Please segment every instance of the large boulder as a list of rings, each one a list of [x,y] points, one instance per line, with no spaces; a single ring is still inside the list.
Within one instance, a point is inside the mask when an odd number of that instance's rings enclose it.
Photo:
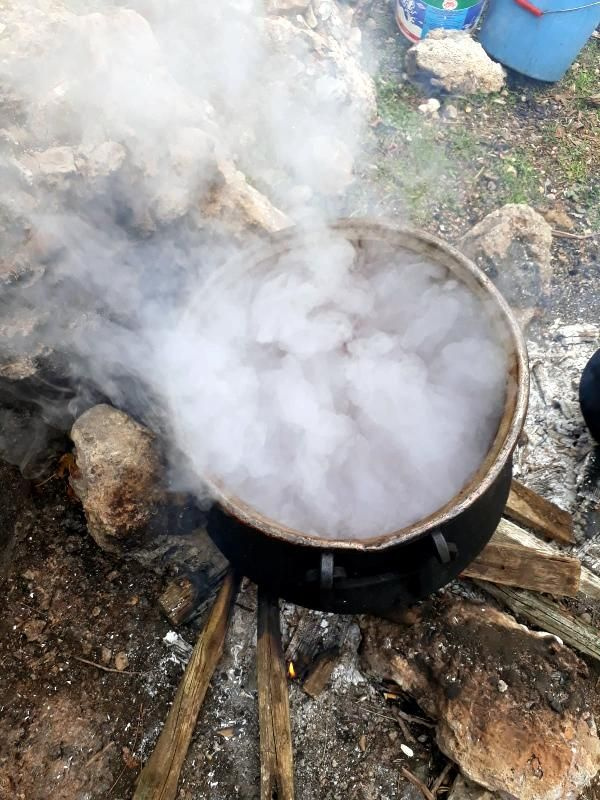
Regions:
[[[406,58],[406,70],[409,75],[420,82],[428,81],[432,86],[445,92],[458,94],[491,93],[501,91],[505,81],[505,74],[502,66],[491,60],[479,43],[473,40],[468,33],[461,31],[435,29],[407,51]]]
[[[251,231],[272,233],[291,225],[291,220],[271,203],[268,198],[248,183],[243,173],[235,168],[231,162],[221,161],[218,166],[220,180],[216,181],[207,201],[202,205],[197,223],[201,225],[206,218],[218,220],[221,225],[226,225],[230,235],[243,237]]]
[[[437,722],[436,735],[439,748],[456,763],[467,778],[506,797],[521,800],[575,800],[600,769],[600,743],[588,698],[587,667],[554,636],[532,632],[493,607],[460,600],[433,601],[424,609],[423,618],[403,634],[398,626],[372,625],[365,634],[364,657],[368,669],[380,678],[396,681]]]
[[[118,552],[140,544],[149,528],[163,499],[161,458],[155,437],[150,431],[123,412],[102,403],[93,407],[80,416],[72,427],[71,436],[75,446],[75,468],[71,470],[70,484],[83,505],[90,533],[99,546],[110,552]]]
[[[464,235],[459,244],[460,249],[483,269],[513,306],[522,309],[536,306],[542,296],[549,291],[552,277],[551,249],[552,243],[552,229],[543,217],[527,204],[508,204],[489,214]]]

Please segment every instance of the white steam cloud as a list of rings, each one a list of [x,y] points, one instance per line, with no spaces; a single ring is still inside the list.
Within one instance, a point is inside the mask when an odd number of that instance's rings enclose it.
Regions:
[[[230,492],[279,522],[307,533],[336,538],[359,538],[394,531],[429,515],[457,493],[482,461],[489,448],[502,412],[506,374],[506,354],[484,303],[443,269],[405,251],[361,269],[353,245],[332,235],[316,248],[305,246],[249,271],[245,269],[211,282],[193,299],[163,345],[171,379],[164,387],[180,441],[194,444],[189,450],[197,474],[214,474]]]
[[[190,487],[201,494],[201,476],[212,473],[259,510],[283,523],[326,536],[367,536],[398,528],[438,508],[460,489],[480,463],[495,433],[503,401],[506,363],[483,306],[437,268],[401,253],[391,262],[357,268],[353,247],[333,234],[319,251],[305,248],[280,259],[265,273],[227,275],[221,266],[260,236],[296,221],[324,225],[352,179],[352,169],[374,101],[372,84],[355,57],[359,34],[350,24],[351,9],[324,0],[316,27],[295,14],[275,15],[254,0],[131,0],[127,3],[37,0],[25,4],[3,0],[0,30],[0,169],[4,190],[0,210],[4,241],[0,257],[0,379],[21,398],[28,378],[34,385],[27,396],[54,425],[101,394],[160,428],[191,470]],[[38,367],[46,360],[68,388],[58,387]],[[50,383],[52,397],[36,396],[34,387]]]

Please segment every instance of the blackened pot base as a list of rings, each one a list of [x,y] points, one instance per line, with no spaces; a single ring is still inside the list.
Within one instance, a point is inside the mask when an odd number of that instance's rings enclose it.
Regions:
[[[310,608],[337,613],[383,613],[391,609],[409,605],[429,595],[456,578],[487,544],[499,523],[507,501],[512,477],[512,460],[510,458],[492,485],[465,510],[435,530],[426,532],[416,539],[376,551],[304,546],[270,537],[227,514],[216,504],[208,514],[207,529],[211,538],[236,570],[282,599]]]

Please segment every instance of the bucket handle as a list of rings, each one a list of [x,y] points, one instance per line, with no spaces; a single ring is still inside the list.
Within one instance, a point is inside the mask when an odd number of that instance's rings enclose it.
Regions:
[[[536,6],[528,0],[515,0],[516,4],[531,13],[538,18],[548,14],[572,12],[573,11],[584,10],[588,8],[600,5],[600,0],[594,0],[593,2],[574,7],[562,9],[557,9],[543,10]]]
[[[536,6],[532,4],[529,0],[515,0],[516,3],[522,8],[528,11],[532,14],[537,17],[543,16],[543,11]]]

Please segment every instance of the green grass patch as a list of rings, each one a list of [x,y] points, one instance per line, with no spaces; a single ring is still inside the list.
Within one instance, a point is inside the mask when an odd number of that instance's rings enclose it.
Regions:
[[[380,79],[377,83],[378,114],[385,128],[380,140],[379,153],[377,159],[377,182],[386,195],[399,198],[407,208],[413,221],[418,222],[426,220],[432,207],[441,199],[445,190],[445,183],[451,171],[445,148],[437,139],[437,128],[420,113],[414,110],[412,104],[418,97],[412,87],[400,86],[393,82]]]
[[[448,155],[452,158],[457,158],[461,160],[472,160],[484,152],[478,140],[474,135],[472,131],[461,124],[455,125],[448,125],[445,131],[446,144]]]
[[[598,87],[598,76],[590,69],[581,68],[575,72],[575,79],[573,85],[573,89],[578,97],[584,99],[597,91]]]
[[[540,197],[540,175],[529,155],[516,149],[512,154],[505,159],[498,173],[499,186],[498,191],[504,203],[535,203]]]
[[[556,158],[562,181],[571,186],[577,186],[587,184],[594,177],[596,169],[594,169],[595,157],[594,151],[588,142],[569,137],[557,139],[557,146],[558,150]]]
[[[404,126],[407,121],[414,112],[409,101],[415,99],[417,95],[413,87],[409,85],[401,85],[396,82],[379,78],[376,82],[378,115],[385,124],[400,127]]]

